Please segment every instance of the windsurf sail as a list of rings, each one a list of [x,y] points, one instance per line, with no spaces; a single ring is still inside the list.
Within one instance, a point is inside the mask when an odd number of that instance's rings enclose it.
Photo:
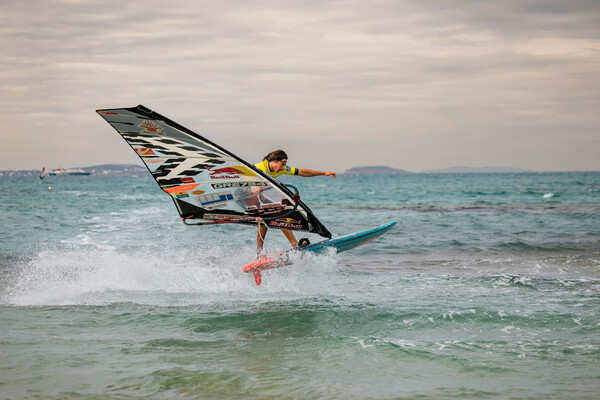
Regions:
[[[43,167],[39,175],[40,180],[43,180],[45,177],[45,171],[46,171],[45,167]]]
[[[223,223],[236,223],[254,225],[262,224],[272,228],[313,232],[330,239],[331,234],[294,192],[280,182],[261,171],[251,164],[202,136],[143,106],[129,108],[104,109],[95,111],[109,123],[138,154],[162,190],[169,194],[184,222],[197,221],[196,225]]]

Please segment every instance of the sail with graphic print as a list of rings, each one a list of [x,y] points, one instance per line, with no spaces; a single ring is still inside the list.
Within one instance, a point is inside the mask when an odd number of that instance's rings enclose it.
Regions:
[[[204,137],[139,104],[137,107],[96,110],[98,114],[108,122],[138,154],[162,190],[171,196],[180,215],[185,223],[191,225],[204,225],[226,223],[235,223],[255,225],[262,224],[272,228],[313,232],[330,239],[331,234],[300,199],[298,193],[256,168],[253,164],[249,163]]]

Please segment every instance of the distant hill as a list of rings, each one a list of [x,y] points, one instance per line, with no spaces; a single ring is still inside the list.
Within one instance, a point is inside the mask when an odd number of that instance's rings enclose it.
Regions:
[[[353,167],[345,171],[344,174],[357,175],[363,175],[384,174],[405,174],[410,172],[405,170],[397,169],[386,166],[362,166],[358,167]]]
[[[100,165],[81,168],[91,172],[96,175],[134,175],[145,174],[149,172],[145,167],[133,164],[104,164]]]
[[[499,166],[501,167],[493,166],[476,168],[478,167],[455,166],[457,167],[446,168],[437,170],[425,171],[423,172],[427,173],[503,173],[510,172],[514,173],[523,172],[531,172],[533,171],[511,167]]]
[[[72,169],[81,169],[90,172],[90,175],[115,176],[148,174],[149,172],[145,167],[133,164],[105,164],[95,166],[76,168]],[[41,168],[37,170],[8,170],[0,171],[0,176],[18,176],[22,177],[31,176],[38,176],[41,170]],[[47,168],[47,174],[52,168]]]

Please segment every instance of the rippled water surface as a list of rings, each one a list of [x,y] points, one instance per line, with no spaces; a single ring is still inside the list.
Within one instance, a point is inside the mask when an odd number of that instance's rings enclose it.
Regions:
[[[383,237],[351,252],[306,257],[290,266],[264,272],[261,287],[240,268],[254,258],[255,230],[246,226],[189,227],[182,224],[170,198],[149,177],[53,177],[41,183],[32,178],[0,177],[0,398],[134,398],[241,398],[292,399],[404,398],[597,399],[600,387],[600,173],[566,173],[397,175],[393,176],[286,179],[300,189],[304,201],[335,236],[369,228],[394,220],[399,224]],[[289,247],[280,232],[270,231],[265,245],[273,252]]]

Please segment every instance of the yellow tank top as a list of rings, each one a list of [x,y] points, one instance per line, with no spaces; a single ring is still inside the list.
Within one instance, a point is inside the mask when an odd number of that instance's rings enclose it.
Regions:
[[[286,167],[282,170],[278,172],[274,172],[270,170],[269,165],[269,161],[267,160],[263,160],[262,162],[255,164],[256,167],[262,171],[275,178],[276,178],[281,175],[298,175],[299,170],[297,168],[286,165]]]

